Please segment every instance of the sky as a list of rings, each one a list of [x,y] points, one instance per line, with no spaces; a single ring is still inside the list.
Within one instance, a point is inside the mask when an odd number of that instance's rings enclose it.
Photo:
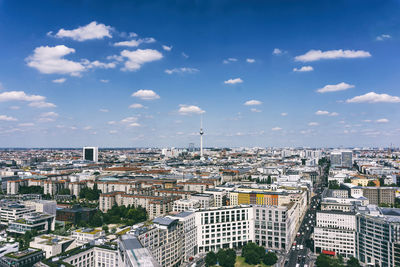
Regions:
[[[200,144],[199,128],[202,120],[205,147],[291,147],[296,146],[319,147],[375,147],[400,146],[400,1],[287,1],[206,1],[183,0],[177,1],[11,1],[0,0],[0,147],[80,147],[84,146],[113,147],[186,147],[191,143]]]

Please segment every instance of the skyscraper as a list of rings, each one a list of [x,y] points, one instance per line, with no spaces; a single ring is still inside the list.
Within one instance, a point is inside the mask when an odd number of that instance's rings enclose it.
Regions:
[[[83,150],[83,160],[86,160],[96,162],[98,161],[98,147],[84,147]]]

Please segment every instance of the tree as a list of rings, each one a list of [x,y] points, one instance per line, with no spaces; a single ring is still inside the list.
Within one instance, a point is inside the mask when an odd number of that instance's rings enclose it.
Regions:
[[[43,194],[44,188],[40,186],[22,186],[20,187],[19,188],[19,193],[22,194]]]
[[[351,183],[352,180],[349,178],[345,178],[344,181],[344,183]]]
[[[367,186],[376,186],[375,182],[371,180],[369,181],[368,182]]]
[[[234,267],[236,260],[236,252],[232,249],[225,249],[227,250],[222,249],[218,251],[217,256],[219,265],[223,267]]]
[[[275,264],[278,260],[278,258],[275,253],[271,252],[267,252],[269,253],[266,253],[263,259],[263,263],[267,265],[271,265],[271,266]]]
[[[331,180],[333,181],[329,181],[329,189],[338,189],[340,188],[339,184],[337,180]]]
[[[327,267],[331,266],[331,261],[329,257],[325,254],[320,254],[317,258],[316,262],[316,266],[319,267]]]
[[[253,265],[259,264],[263,259],[265,255],[265,249],[252,242],[248,242],[242,249],[242,257],[244,257],[246,263]]]
[[[361,267],[361,266],[358,259],[353,257],[350,257],[350,258],[347,262],[346,266],[349,267]]]
[[[70,195],[71,193],[70,194],[70,189],[66,188],[61,189],[58,193],[60,195]]]
[[[267,180],[267,184],[271,184],[272,182],[271,176],[269,175],[268,174]]]
[[[109,228],[108,225],[104,225],[102,228],[103,231],[107,234],[109,232]]]
[[[211,252],[208,252],[205,259],[205,263],[207,267],[212,266],[217,264],[217,256],[213,251],[209,251]]]

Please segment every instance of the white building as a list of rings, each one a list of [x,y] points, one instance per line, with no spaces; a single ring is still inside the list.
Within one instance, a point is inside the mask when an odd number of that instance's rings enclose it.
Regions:
[[[217,251],[221,248],[240,248],[248,242],[250,241],[254,241],[254,224],[253,207],[249,206],[238,206],[232,207],[214,208],[206,210],[201,210],[196,212],[197,241],[199,252]]]
[[[199,209],[201,206],[200,201],[196,199],[180,199],[173,202],[173,211],[176,212],[181,212],[189,210]]]
[[[43,250],[45,253],[46,258],[49,258],[57,255],[68,250],[75,248],[76,246],[75,240],[73,238],[62,236],[58,236],[50,234],[44,234],[46,235],[42,235],[34,237],[34,240],[30,242],[30,247],[31,247]]]
[[[354,212],[326,211],[318,211],[316,215],[316,226],[314,229],[314,245],[316,253],[321,253],[322,250],[334,252],[341,255],[346,258],[355,257],[356,255],[356,217]]]
[[[83,160],[86,160],[96,162],[98,161],[98,147],[84,147],[83,150]]]
[[[99,239],[104,236],[104,232],[101,230],[89,228],[84,228],[86,229],[78,229],[74,231],[73,231],[71,236],[75,239],[78,245],[82,245],[88,243],[93,242],[98,239]]]

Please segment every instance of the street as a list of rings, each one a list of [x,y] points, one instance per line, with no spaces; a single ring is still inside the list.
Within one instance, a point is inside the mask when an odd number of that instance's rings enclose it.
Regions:
[[[312,252],[309,247],[313,247],[313,242],[310,238],[313,232],[316,219],[316,211],[318,207],[319,202],[319,198],[322,188],[318,187],[315,192],[315,196],[311,198],[310,206],[306,213],[300,226],[296,237],[291,249],[290,250],[285,261],[285,267],[290,267],[309,266],[310,261]]]

